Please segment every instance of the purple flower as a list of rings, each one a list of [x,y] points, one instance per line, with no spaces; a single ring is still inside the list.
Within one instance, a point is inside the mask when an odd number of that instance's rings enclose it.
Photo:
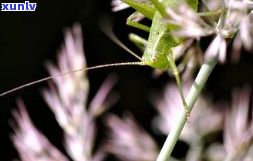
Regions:
[[[223,113],[212,107],[213,107],[212,103],[202,96],[200,96],[197,101],[189,119],[190,123],[186,124],[181,134],[179,139],[180,139],[190,144],[195,141],[212,132],[220,131],[222,127],[223,117]],[[184,110],[181,98],[178,91],[177,84],[171,83],[166,86],[164,91],[162,95],[157,95],[152,97],[152,101],[159,114],[155,119],[153,123],[154,129],[159,131],[166,135],[168,134],[181,113],[183,109]],[[188,82],[183,85],[183,90],[186,94],[190,89],[192,82]]]
[[[132,115],[124,115],[122,119],[112,114],[107,117],[106,122],[107,125],[110,129],[109,136],[110,140],[106,143],[104,147],[105,151],[106,151],[115,155],[122,160],[129,161],[151,161],[155,160],[158,154],[158,150],[157,146],[155,142],[152,138],[134,119]]]
[[[39,131],[37,129],[33,124],[29,117],[24,104],[20,99],[17,103],[18,103],[19,112],[15,110],[14,112],[13,110],[13,115],[16,121],[18,126],[12,123],[13,124],[11,124],[15,133],[11,135],[11,138],[16,148],[20,155],[21,159],[21,160],[26,161],[68,161],[68,160],[57,148],[53,146],[43,134]]]
[[[63,130],[65,136],[64,141],[66,150],[70,157],[75,161],[99,161],[103,160],[105,154],[102,150],[93,151],[94,143],[96,136],[96,126],[95,119],[99,116],[118,100],[116,95],[108,95],[116,81],[116,78],[111,75],[106,80],[88,107],[86,104],[89,91],[89,84],[86,71],[84,70],[80,70],[79,72],[75,72],[59,77],[54,77],[53,82],[49,82],[49,89],[44,89],[42,92],[44,99],[54,113],[57,121]],[[21,117],[15,111],[14,115],[18,123],[20,131],[18,128],[14,128],[16,134],[13,138],[13,141],[20,154],[22,160],[30,161],[47,160],[59,160],[63,161],[68,159],[49,143],[45,136],[38,132],[31,122],[24,108],[24,105],[19,102]],[[49,73],[53,76],[75,70],[80,69],[85,69],[86,67],[86,63],[83,51],[83,47],[81,25],[75,24],[72,29],[66,29],[65,36],[65,45],[62,46],[58,58],[58,67],[49,62],[47,66]]]
[[[245,87],[241,90],[237,90],[239,89],[234,90],[233,94],[233,98],[232,107],[231,111],[227,111],[225,119],[224,136],[224,146],[226,150],[227,154],[227,160],[245,160],[249,157],[253,160],[252,154],[253,153],[248,150],[252,149],[253,145],[253,117],[252,119],[253,114],[248,112],[252,112],[249,105],[250,99],[250,92],[249,87]]]

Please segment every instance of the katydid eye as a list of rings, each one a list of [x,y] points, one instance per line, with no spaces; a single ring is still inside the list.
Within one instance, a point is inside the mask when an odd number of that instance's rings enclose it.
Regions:
[[[157,61],[156,57],[152,57],[151,60],[152,62],[156,62]]]

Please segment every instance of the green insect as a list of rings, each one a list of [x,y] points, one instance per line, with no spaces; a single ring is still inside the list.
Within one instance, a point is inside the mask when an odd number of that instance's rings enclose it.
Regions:
[[[149,32],[149,36],[148,41],[136,35],[130,34],[130,39],[138,46],[146,46],[143,56],[141,58],[126,47],[116,38],[113,34],[106,31],[108,35],[111,39],[130,53],[140,60],[140,62],[133,62],[119,63],[100,65],[83,69],[79,69],[65,73],[60,74],[55,76],[52,76],[29,83],[0,94],[0,97],[7,94],[12,92],[37,83],[51,79],[55,77],[62,76],[67,74],[84,70],[88,70],[106,67],[112,66],[131,65],[138,65],[149,66],[163,71],[167,71],[171,67],[175,76],[178,87],[180,94],[186,113],[187,119],[190,115],[183,93],[178,69],[173,58],[173,54],[171,48],[180,45],[181,39],[170,34],[170,32],[175,30],[179,27],[169,24],[162,21],[163,18],[167,18],[166,8],[169,8],[173,10],[177,9],[181,4],[187,4],[196,11],[198,7],[198,0],[162,0],[162,2],[158,2],[157,0],[150,0],[151,3],[144,3],[140,1],[134,0],[120,0],[127,4],[136,9],[136,12],[129,16],[127,20],[127,25],[132,26],[145,31]],[[140,14],[141,14],[152,21],[151,27],[146,26],[132,20]]]
[[[127,24],[145,31],[148,31],[149,33],[148,41],[143,40],[142,38],[135,35],[130,35],[130,38],[134,43],[144,45],[146,46],[144,53],[141,59],[141,65],[147,65],[160,70],[167,71],[171,67],[175,76],[180,94],[186,112],[186,116],[189,117],[190,115],[183,93],[178,69],[173,58],[173,54],[171,48],[180,45],[181,39],[170,34],[170,32],[177,29],[177,26],[162,22],[162,18],[167,18],[168,16],[164,9],[169,8],[173,10],[177,9],[180,5],[184,4],[188,4],[191,8],[197,11],[198,5],[198,0],[188,0],[184,1],[178,0],[163,0],[161,3],[156,0],[150,0],[153,5],[150,5],[146,3],[142,3],[135,0],[120,0],[129,5],[138,11],[129,16],[127,20]],[[140,13],[152,21],[151,27],[146,26],[137,22],[131,21]]]

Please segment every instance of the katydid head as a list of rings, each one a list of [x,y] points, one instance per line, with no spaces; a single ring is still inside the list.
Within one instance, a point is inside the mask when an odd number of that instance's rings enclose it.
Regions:
[[[167,58],[165,54],[162,54],[156,55],[147,51],[146,49],[142,57],[142,59],[143,63],[154,68],[165,71],[168,70],[169,66],[169,63]]]
[[[101,28],[108,37],[118,45],[124,49],[132,55],[141,61],[140,65],[153,67],[154,68],[165,71],[169,68],[169,64],[168,60],[166,56],[166,54],[157,54],[147,48],[146,49],[142,57],[140,57],[132,51],[129,49],[122,43],[118,39],[115,35],[112,30],[111,24],[108,24],[108,21],[106,25]]]

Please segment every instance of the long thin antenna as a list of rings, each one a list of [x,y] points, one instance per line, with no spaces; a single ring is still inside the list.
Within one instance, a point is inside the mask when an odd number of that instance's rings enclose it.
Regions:
[[[122,62],[124,63],[119,63],[107,64],[101,65],[90,67],[84,69],[84,68],[71,71],[70,71],[56,75],[51,76],[41,79],[25,84],[15,88],[11,90],[9,90],[5,92],[0,94],[0,98],[1,97],[5,95],[13,92],[30,86],[36,84],[49,80],[54,78],[59,77],[73,73],[79,72],[81,71],[85,71],[101,68],[117,66],[121,66],[138,65],[144,66],[147,65],[143,62]]]
[[[114,42],[125,50],[132,55],[141,61],[142,61],[142,58],[136,54],[124,45],[115,35],[112,30],[112,26],[111,23],[107,22],[109,21],[101,20],[102,21],[100,26],[104,26],[100,28],[102,29],[101,30]]]
[[[143,66],[147,65],[143,62],[124,62],[122,63],[118,63],[108,64],[100,65],[92,67],[89,67],[85,69],[87,70],[91,70],[100,68],[109,67],[118,66],[122,66],[137,65]]]

